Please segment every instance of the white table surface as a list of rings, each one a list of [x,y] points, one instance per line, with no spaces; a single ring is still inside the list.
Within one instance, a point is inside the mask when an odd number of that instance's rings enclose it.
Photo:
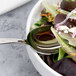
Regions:
[[[34,67],[31,62],[28,56],[25,45],[23,44],[8,44],[4,45],[0,45],[0,76],[40,76],[39,74]],[[20,7],[16,9],[1,16],[0,17],[0,37],[10,37],[10,38],[12,37],[17,38],[21,38],[25,39],[25,35],[26,21],[29,14],[32,8],[38,0],[32,0],[31,2]]]

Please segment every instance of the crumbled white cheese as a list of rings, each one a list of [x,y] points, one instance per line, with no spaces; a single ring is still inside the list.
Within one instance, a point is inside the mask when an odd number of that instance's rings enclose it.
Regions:
[[[70,28],[69,31],[70,32],[74,33],[76,29],[76,27],[72,27],[74,28]]]
[[[68,30],[69,28],[68,27],[64,25],[65,26],[59,26],[59,30]]]
[[[70,28],[69,28],[66,26],[59,26],[59,30],[64,31],[64,33],[68,33],[69,32],[74,33],[76,29],[76,27]]]
[[[61,32],[58,32],[58,34],[61,34]]]
[[[68,30],[64,30],[64,33],[68,33]]]

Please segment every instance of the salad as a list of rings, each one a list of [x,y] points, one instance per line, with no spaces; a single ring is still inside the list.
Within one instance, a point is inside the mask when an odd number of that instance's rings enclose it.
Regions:
[[[56,50],[52,53],[50,54],[52,55],[43,55],[39,54],[42,59],[52,68],[56,71],[64,76],[76,76],[76,0],[61,0],[63,1],[56,3],[58,4],[48,5],[47,2],[43,1],[42,3],[44,7],[45,8],[41,11],[41,15],[39,16],[41,16],[40,20],[35,23],[33,28],[32,26],[31,29],[36,28],[40,28],[42,29],[37,29],[33,31],[31,32],[33,33],[30,33],[28,37],[30,38],[27,38],[31,40],[31,43],[28,44],[31,44],[32,47],[38,50],[39,50],[39,48],[34,46],[40,44],[39,46],[43,46],[43,44],[45,44],[44,47],[46,46],[47,47],[51,46],[50,47],[58,45],[62,46]],[[32,34],[34,39],[34,40],[31,38]],[[34,31],[36,34],[33,35]],[[38,31],[42,31],[42,33],[40,32]],[[42,52],[44,50],[43,48]],[[43,29],[41,28],[44,27]],[[49,28],[50,30],[47,29]],[[35,40],[36,42],[33,41]],[[52,45],[50,45],[51,43]],[[44,30],[46,31],[43,31]],[[50,41],[51,39],[51,42]],[[36,43],[37,42],[39,43]]]
[[[44,7],[42,11],[41,10],[41,15],[39,16],[41,16],[40,20],[35,23],[33,27],[30,28],[35,30],[33,30],[31,31],[28,36],[27,39],[26,43],[31,45],[32,47],[40,52],[42,52],[42,51],[46,53],[50,53],[50,55],[45,55],[39,54],[40,56],[45,62],[47,64],[56,71],[64,76],[76,76],[76,0],[63,0],[60,2],[59,2],[56,4],[49,5],[45,0],[43,0],[43,2],[42,3]],[[55,46],[61,46],[59,47],[58,47],[52,50],[53,49],[46,49],[50,47],[51,47],[51,48]],[[35,27],[36,29],[34,29]]]

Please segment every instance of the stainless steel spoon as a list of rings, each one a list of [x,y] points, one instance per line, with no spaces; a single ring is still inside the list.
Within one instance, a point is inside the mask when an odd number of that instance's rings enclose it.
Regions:
[[[31,32],[29,32],[29,34],[28,34],[27,39],[25,40],[24,39],[17,39],[17,38],[0,38],[0,44],[10,44],[10,43],[24,43],[24,44],[27,44],[34,48],[37,53],[39,53],[39,54],[50,55],[50,54],[53,54],[58,52],[58,50],[61,46],[58,43],[57,41],[56,38],[54,38],[54,36],[52,34],[51,30],[50,30],[50,26],[44,26],[44,27],[40,27],[32,30]],[[46,41],[42,39],[42,40],[37,39],[40,37],[41,38],[41,37],[44,38],[44,34],[46,37],[45,37],[47,39],[48,38],[48,35],[50,37],[50,40],[47,40]],[[49,32],[50,31],[50,33],[47,34],[45,34],[45,32]],[[39,35],[39,37],[37,38],[37,35]],[[43,34],[43,35],[42,34]],[[43,36],[43,37],[42,36]],[[53,38],[53,39],[52,38]]]

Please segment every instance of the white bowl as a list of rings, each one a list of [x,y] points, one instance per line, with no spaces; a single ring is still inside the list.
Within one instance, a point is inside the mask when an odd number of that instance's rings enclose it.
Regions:
[[[37,70],[42,76],[62,76],[62,75],[58,73],[48,66],[40,57],[35,51],[33,48],[28,45],[26,45],[26,48],[30,58],[34,66]],[[30,28],[38,19],[39,21],[41,11],[43,8],[42,3],[41,5],[42,0],[39,0],[35,6],[33,8],[29,16],[27,21],[26,32],[26,38],[30,30]],[[51,0],[51,1],[52,1],[53,0]],[[57,1],[58,0],[56,0],[56,1]]]

